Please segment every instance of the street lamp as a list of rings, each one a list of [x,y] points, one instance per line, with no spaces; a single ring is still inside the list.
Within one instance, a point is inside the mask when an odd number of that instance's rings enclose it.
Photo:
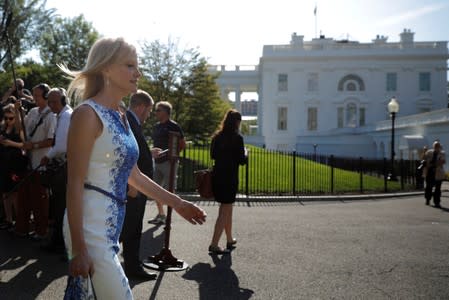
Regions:
[[[316,162],[316,158],[317,152],[316,153],[317,144],[313,144],[314,150],[314,159]]]
[[[397,181],[397,179],[394,172],[394,156],[395,158],[394,144],[395,132],[394,134],[395,126],[395,121],[396,113],[398,113],[399,109],[399,103],[397,102],[395,97],[392,97],[389,103],[388,104],[388,110],[390,114],[392,120],[391,137],[391,171],[389,175],[388,176],[388,180],[393,181]]]

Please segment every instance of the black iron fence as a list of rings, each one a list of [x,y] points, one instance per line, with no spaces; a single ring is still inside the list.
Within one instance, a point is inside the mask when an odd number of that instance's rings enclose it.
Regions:
[[[239,193],[246,195],[283,195],[287,196],[306,195],[347,194],[376,193],[411,190],[415,190],[420,178],[416,171],[418,162],[413,160],[396,160],[393,170],[389,159],[382,159],[347,158],[304,153],[272,151],[260,148],[251,147],[249,153],[248,164],[239,168]],[[195,184],[194,171],[212,167],[213,162],[210,158],[209,145],[189,147],[180,153],[180,165],[178,172],[177,192],[195,192]],[[390,181],[386,178],[392,172],[396,175],[397,181]]]

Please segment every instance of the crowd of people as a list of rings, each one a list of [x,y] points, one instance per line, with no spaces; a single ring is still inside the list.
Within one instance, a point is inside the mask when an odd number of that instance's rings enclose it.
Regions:
[[[172,107],[169,102],[155,102],[149,93],[136,88],[141,73],[138,68],[136,48],[120,38],[114,39],[102,38],[93,45],[84,68],[78,72],[61,67],[61,71],[72,78],[67,90],[44,83],[38,84],[28,91],[22,79],[16,79],[1,99],[0,166],[0,190],[2,202],[0,206],[0,229],[9,231],[16,236],[39,242],[43,250],[59,254],[68,261],[69,271],[64,299],[85,299],[94,289],[97,299],[133,299],[127,278],[149,280],[155,279],[157,275],[145,269],[139,252],[146,201],[151,199],[157,202],[157,215],[149,223],[160,225],[166,222],[165,204],[169,206],[182,217],[192,224],[204,224],[206,217],[205,211],[175,194],[173,184],[178,162],[169,158],[166,151],[169,147],[169,132],[177,132],[179,153],[186,145],[182,129],[171,117]],[[236,110],[229,110],[215,136],[211,155],[216,161],[214,190],[221,205],[212,243],[208,250],[213,254],[225,254],[228,250],[217,246],[223,230],[227,237],[227,248],[235,247],[236,240],[231,235],[232,207],[237,189],[238,165],[246,162],[242,138],[238,133],[241,116]],[[154,105],[157,122],[152,133],[153,146],[150,150],[141,126],[150,115]],[[82,100],[75,109],[70,106],[70,97]],[[123,267],[118,257],[121,242],[123,249]],[[129,107],[124,107],[123,98],[130,95]]]

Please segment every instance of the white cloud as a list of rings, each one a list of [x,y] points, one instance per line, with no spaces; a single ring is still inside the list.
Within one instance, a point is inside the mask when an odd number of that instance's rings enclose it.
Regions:
[[[399,14],[398,15],[390,16],[380,21],[375,25],[379,26],[387,26],[399,24],[403,24],[405,22],[440,10],[449,5],[448,3],[438,3],[436,4],[431,4]]]

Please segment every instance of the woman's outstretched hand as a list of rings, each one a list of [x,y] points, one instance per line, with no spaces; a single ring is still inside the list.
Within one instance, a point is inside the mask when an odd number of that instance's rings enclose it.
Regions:
[[[181,199],[181,203],[175,207],[174,206],[175,211],[185,219],[192,224],[202,224],[206,221],[206,217],[207,215],[205,211],[196,205],[188,201],[182,200]]]

